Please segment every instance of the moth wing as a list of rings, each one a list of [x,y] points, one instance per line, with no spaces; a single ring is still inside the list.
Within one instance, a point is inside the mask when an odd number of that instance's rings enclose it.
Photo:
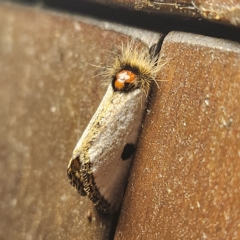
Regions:
[[[83,175],[89,174],[91,177],[84,177],[83,183],[84,189],[87,194],[100,209],[104,210],[104,200],[108,203],[110,210],[118,210],[121,203],[132,159],[131,153],[126,153],[123,151],[131,151],[131,148],[136,145],[141,125],[146,102],[146,97],[144,93],[140,88],[127,93],[121,92],[114,92],[111,86],[109,86],[108,90],[80,140],[79,141],[74,151],[72,160],[79,157],[81,165],[88,163],[88,166]],[[126,145],[130,147],[130,149],[126,149]],[[101,201],[99,195],[103,198]]]

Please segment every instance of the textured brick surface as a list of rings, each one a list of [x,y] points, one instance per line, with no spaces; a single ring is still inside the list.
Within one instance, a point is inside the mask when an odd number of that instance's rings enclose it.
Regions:
[[[239,186],[240,176],[239,154],[240,144],[240,117],[239,113],[240,97],[239,93],[240,89],[240,47],[238,43],[191,34],[175,32],[170,34],[165,38],[161,52],[162,59],[168,62],[160,72],[159,78],[168,82],[161,82],[149,105],[148,115],[146,116],[138,148],[125,197],[124,206],[118,225],[115,239],[240,239],[239,227],[240,221],[240,190]]]
[[[29,9],[2,4],[0,8],[0,86],[0,133],[1,137],[0,146],[0,167],[2,171],[0,178],[1,185],[0,192],[1,198],[0,239],[106,239],[109,233],[112,217],[105,217],[98,214],[93,207],[92,203],[86,197],[82,197],[70,186],[66,174],[66,169],[74,147],[104,94],[105,90],[98,78],[92,78],[101,72],[100,68],[92,65],[100,66],[109,61],[109,53],[114,45],[126,40],[123,35],[84,23],[76,19],[50,13],[39,10]],[[87,216],[90,210],[92,220],[90,223]]]

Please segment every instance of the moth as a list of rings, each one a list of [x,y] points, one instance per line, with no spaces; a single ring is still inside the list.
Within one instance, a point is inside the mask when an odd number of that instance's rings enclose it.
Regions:
[[[112,65],[107,67],[104,77],[109,83],[108,89],[99,106],[89,123],[74,150],[67,169],[67,175],[71,183],[81,195],[88,196],[100,211],[107,213],[118,211],[121,205],[128,176],[136,146],[146,106],[151,84],[155,79],[158,68],[156,63],[157,59],[150,56],[149,49],[142,44],[131,42],[120,47],[113,55]]]

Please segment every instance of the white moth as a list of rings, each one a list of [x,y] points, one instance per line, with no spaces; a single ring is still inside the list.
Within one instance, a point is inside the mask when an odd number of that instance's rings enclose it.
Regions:
[[[119,53],[114,54],[113,65],[107,68],[105,77],[110,84],[105,95],[75,148],[67,170],[67,174],[71,184],[76,187],[80,194],[89,197],[99,210],[108,213],[119,210],[122,200],[126,183],[137,141],[146,105],[151,82],[154,81],[157,70],[156,62],[156,58],[151,59],[148,49],[139,44],[133,43],[128,43],[126,47],[122,46]]]

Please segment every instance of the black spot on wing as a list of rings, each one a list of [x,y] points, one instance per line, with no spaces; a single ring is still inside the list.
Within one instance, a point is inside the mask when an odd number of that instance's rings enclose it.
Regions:
[[[135,145],[130,143],[131,144],[126,144],[124,148],[121,156],[122,160],[126,160],[130,158],[133,154],[135,150]]]

